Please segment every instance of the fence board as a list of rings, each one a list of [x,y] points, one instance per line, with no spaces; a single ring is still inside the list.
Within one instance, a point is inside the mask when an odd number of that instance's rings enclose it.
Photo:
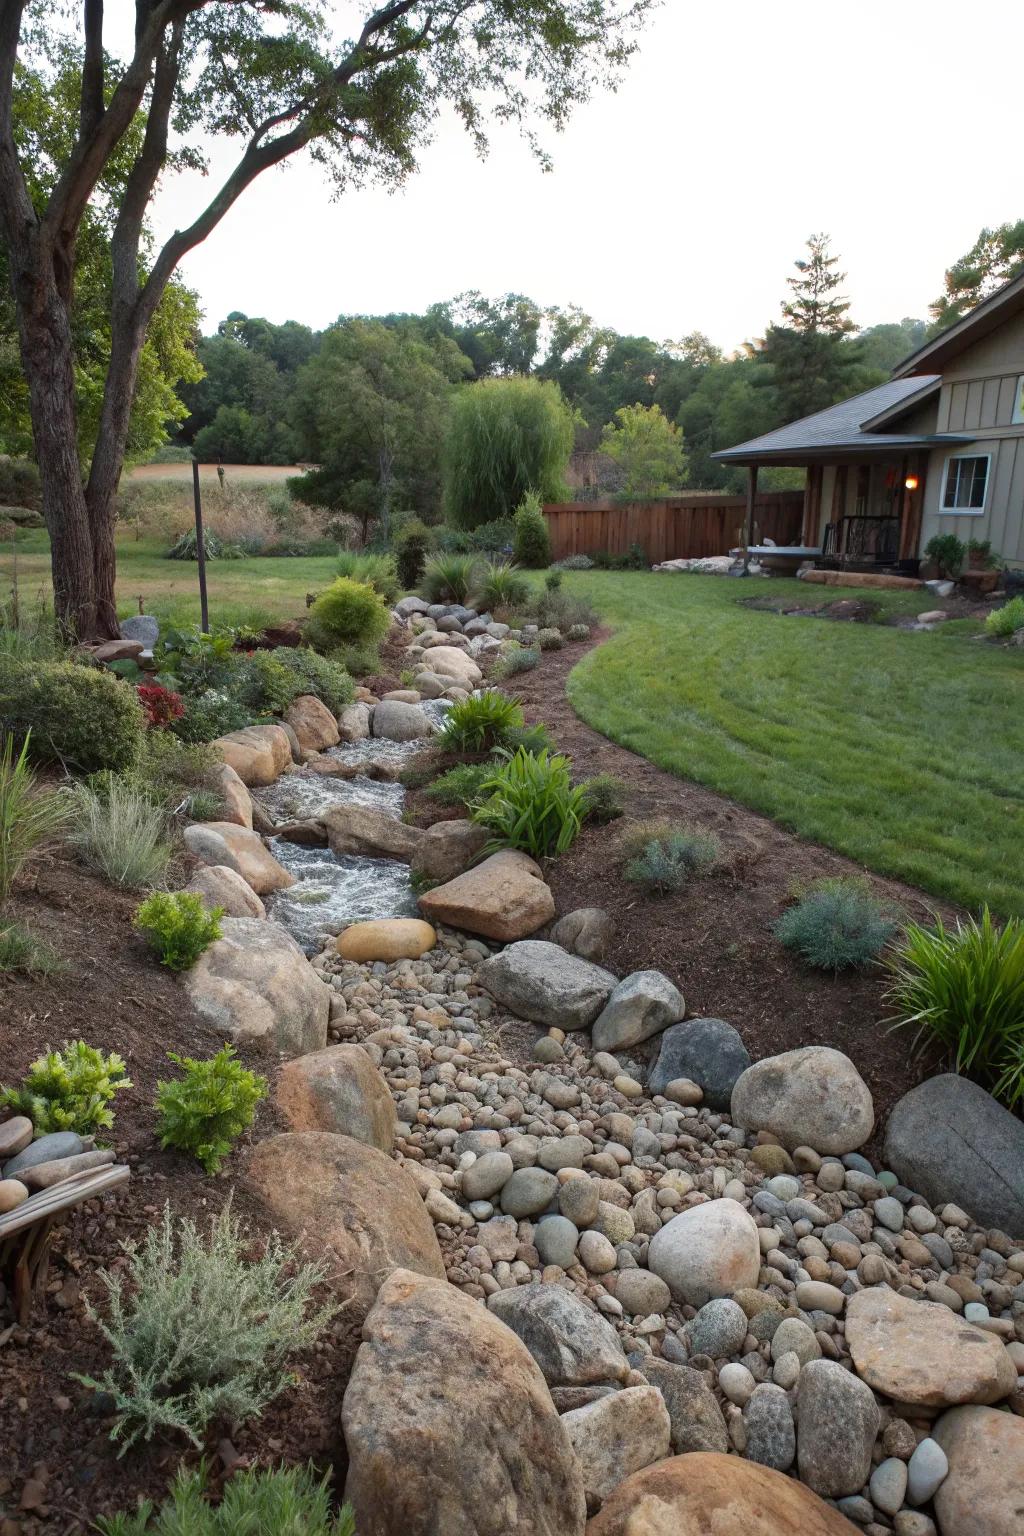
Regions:
[[[635,543],[643,548],[649,565],[675,559],[722,555],[742,543],[746,511],[745,498],[724,493],[706,492],[639,502],[591,502],[552,504],[544,506],[555,561],[574,554],[592,554],[601,551],[624,556]],[[769,538],[780,545],[800,542],[803,507],[803,491],[762,492],[756,497],[754,513],[754,543]]]

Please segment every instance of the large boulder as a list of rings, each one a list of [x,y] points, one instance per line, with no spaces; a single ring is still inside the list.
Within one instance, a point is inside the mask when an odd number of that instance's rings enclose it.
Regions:
[[[279,1072],[275,1092],[277,1103],[293,1131],[335,1131],[389,1154],[394,1148],[396,1113],[389,1087],[365,1050],[358,1045],[340,1044],[287,1061]]]
[[[985,1227],[997,1227],[1015,1237],[1024,1238],[1024,1124],[978,1085],[959,1075],[945,1074],[928,1079],[899,1100],[889,1115],[884,1147],[885,1161],[903,1183],[937,1207],[953,1200]]]
[[[414,876],[437,882],[449,882],[464,872],[481,853],[487,841],[487,831],[478,824],[466,819],[455,819],[437,823],[425,830],[413,855],[410,867]]]
[[[732,1025],[718,1018],[698,1018],[671,1026],[662,1036],[658,1056],[648,1076],[647,1087],[650,1095],[663,1094],[669,1083],[681,1078],[694,1082],[703,1090],[705,1106],[717,1112],[730,1110],[732,1091],[738,1078],[750,1065],[750,1057],[740,1035]]]
[[[447,678],[470,690],[476,688],[483,681],[483,675],[477,663],[467,654],[451,644],[442,644],[429,649],[429,668],[433,673]]]
[[[648,1252],[648,1266],[668,1284],[676,1300],[699,1307],[712,1298],[731,1296],[736,1290],[756,1287],[760,1266],[760,1246],[757,1228],[751,1216],[738,1202],[723,1198],[692,1207],[675,1216],[652,1237]]]
[[[235,770],[226,762],[218,765],[211,775],[212,787],[221,799],[221,814],[219,819],[251,830],[253,826],[253,803],[248,788]]]
[[[297,696],[288,707],[284,718],[295,734],[302,751],[320,752],[339,743],[340,736],[337,718],[317,696],[308,694]]]
[[[292,886],[296,878],[278,862],[269,851],[258,833],[229,822],[191,823],[184,828],[183,839],[188,851],[207,865],[227,866],[244,879],[255,893],[260,896]]]
[[[359,1536],[582,1536],[586,1517],[582,1474],[541,1372],[519,1339],[483,1307],[448,1284],[398,1270],[385,1281],[367,1319],[341,1412],[350,1467],[344,1495],[352,1503]]]
[[[342,803],[330,807],[321,812],[318,818],[326,830],[329,846],[334,856],[355,855],[410,861],[423,835],[420,829],[405,824],[392,815],[356,803]]]
[[[598,1515],[587,1524],[586,1536],[856,1536],[857,1528],[810,1490],[785,1475],[739,1457],[710,1452],[698,1452],[670,1458],[631,1475],[613,1490]]]
[[[1006,1397],[1016,1387],[1016,1369],[1000,1338],[973,1325],[942,1304],[906,1297],[884,1285],[863,1289],[848,1300],[845,1322],[846,1338],[857,1372],[874,1390],[905,1403],[933,1407],[970,1403],[989,1404]]]
[[[505,950],[483,962],[477,971],[477,982],[501,1004],[515,1014],[534,1023],[569,1030],[587,1029],[602,1010],[617,982],[612,973],[568,953],[556,945],[545,941],[527,940],[509,945]]]
[[[934,1497],[934,1506],[942,1536],[1019,1536],[1024,1527],[1024,1418],[982,1406],[966,1406],[953,1409],[941,1416],[932,1433],[948,1459],[949,1471]]]
[[[535,931],[553,917],[555,908],[552,894],[535,862],[521,851],[507,850],[492,855],[464,873],[420,896],[419,908],[430,922],[439,922],[504,943],[520,939]]]
[[[247,727],[215,739],[210,745],[223,761],[233,768],[248,787],[272,784],[292,763],[292,751],[288,735],[280,725],[262,725]]]
[[[221,923],[222,937],[209,946],[190,969],[182,973],[182,982],[196,1011],[230,1040],[254,1044],[269,1055],[297,1056],[322,1049],[326,1043],[331,991],[317,975],[294,939],[276,923],[250,918],[224,918]]]
[[[681,1020],[685,1013],[685,1002],[682,994],[670,980],[658,971],[647,970],[633,973],[617,983],[592,1027],[592,1043],[595,1050],[613,1052],[631,1047]]]
[[[581,958],[599,963],[604,959],[614,937],[614,924],[609,914],[602,908],[579,908],[568,913],[556,922],[549,933],[551,941]]]
[[[436,932],[430,924],[418,919],[393,918],[368,920],[352,924],[336,938],[336,948],[343,958],[359,963],[371,963],[376,961],[393,962],[402,958],[417,959],[436,946],[437,940]]]
[[[233,869],[225,865],[202,865],[194,871],[192,878],[185,890],[190,893],[199,895],[208,910],[217,907],[222,907],[225,916],[237,918],[266,918],[266,912],[263,902],[248,883]]]
[[[605,1396],[563,1415],[562,1419],[583,1474],[584,1486],[588,1501],[602,1501],[625,1477],[666,1457],[670,1448],[670,1421],[664,1399],[655,1387],[635,1386]]]
[[[842,1155],[857,1149],[870,1137],[875,1122],[870,1092],[851,1061],[843,1053],[828,1047],[808,1046],[758,1061],[744,1071],[735,1084],[731,1099],[731,1116],[734,1123],[750,1131],[769,1131],[789,1150],[805,1145],[820,1153]]]
[[[399,1268],[444,1281],[445,1269],[434,1226],[412,1177],[385,1153],[345,1135],[308,1131],[283,1133],[256,1144],[246,1160],[245,1179],[276,1227],[298,1242],[308,1257],[326,1263],[331,1283],[345,1303],[346,1318],[359,1321],[370,1308],[385,1278]]]
[[[836,1498],[857,1493],[868,1480],[872,1467],[872,1451],[880,1426],[880,1411],[869,1386],[837,1362],[821,1358],[808,1361],[799,1373],[797,1461],[800,1479],[822,1496]]]
[[[370,736],[371,710],[369,704],[361,700],[348,706],[338,718],[339,733],[341,741],[350,744],[364,739]]]
[[[395,700],[383,700],[375,706],[372,718],[372,732],[374,736],[401,743],[425,738],[433,734],[434,728],[429,716],[419,705]]]
[[[598,1383],[624,1381],[630,1369],[617,1333],[608,1321],[576,1296],[553,1284],[531,1284],[497,1292],[488,1297],[488,1306],[525,1344],[551,1386],[586,1386]]]

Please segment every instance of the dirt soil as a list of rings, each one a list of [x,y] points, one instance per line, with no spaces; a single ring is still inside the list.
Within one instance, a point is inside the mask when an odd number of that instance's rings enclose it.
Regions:
[[[26,1328],[15,1327],[0,1287],[0,1536],[76,1536],[92,1529],[96,1516],[132,1508],[140,1496],[160,1499],[182,1456],[182,1443],[169,1440],[135,1448],[120,1461],[108,1437],[111,1421],[103,1401],[71,1378],[74,1373],[102,1376],[109,1350],[84,1310],[86,1297],[98,1302],[103,1293],[96,1273],[118,1259],[122,1241],[142,1238],[169,1199],[174,1211],[204,1223],[229,1197],[248,1142],[277,1130],[273,1106],[262,1103],[252,1131],[213,1178],[183,1154],[159,1149],[152,1100],[157,1080],[175,1073],[166,1051],[208,1058],[224,1042],[189,1006],[178,981],[156,964],[130,925],[139,897],[112,888],[60,855],[32,864],[15,895],[10,914],[59,951],[67,968],[50,978],[5,977],[0,983],[0,1082],[15,1084],[43,1049],[77,1037],[124,1057],[133,1086],[116,1096],[114,1142],[120,1160],[132,1165],[131,1181],[112,1195],[80,1207],[54,1234],[49,1284]],[[223,1447],[225,1458],[250,1457],[261,1462],[314,1459],[328,1469],[340,1453],[340,1402],[357,1340],[342,1321],[319,1347],[298,1362],[298,1383]],[[268,1228],[240,1189],[232,1200],[257,1245]],[[215,1434],[210,1444],[214,1484],[224,1468]],[[267,1063],[242,1050],[248,1066],[267,1073]]]

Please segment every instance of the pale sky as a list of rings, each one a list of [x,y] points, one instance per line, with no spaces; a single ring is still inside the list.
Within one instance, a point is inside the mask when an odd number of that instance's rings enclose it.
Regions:
[[[981,226],[1023,217],[1021,97],[1024,8],[1015,0],[831,0],[813,5],[786,0],[663,0],[617,94],[598,93],[561,136],[548,134],[556,169],[544,175],[516,134],[501,132],[482,163],[458,125],[443,123],[414,180],[395,195],[367,189],[332,202],[324,177],[305,160],[262,177],[183,266],[182,276],[200,292],[209,331],[230,309],[322,327],[342,313],[416,311],[470,287],[494,296],[513,289],[546,304],[578,304],[603,324],[663,340],[700,328],[729,351],[777,317],[786,277],[810,232],[827,230],[847,272],[853,319],[861,325],[925,314],[949,263],[971,246]],[[156,215],[158,234],[190,221],[212,186],[167,182]]]

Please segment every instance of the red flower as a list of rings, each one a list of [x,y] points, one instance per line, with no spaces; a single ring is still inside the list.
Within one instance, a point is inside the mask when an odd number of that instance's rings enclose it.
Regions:
[[[172,721],[182,716],[185,711],[183,700],[179,694],[155,683],[137,684],[136,691],[145,711],[148,727],[158,729],[169,727]]]

